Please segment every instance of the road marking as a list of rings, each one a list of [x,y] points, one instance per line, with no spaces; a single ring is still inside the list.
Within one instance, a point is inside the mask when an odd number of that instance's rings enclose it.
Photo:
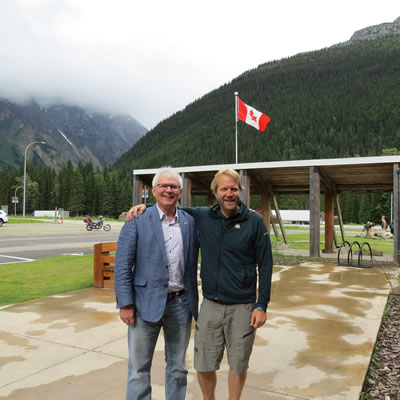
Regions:
[[[16,263],[29,262],[36,261],[33,259],[24,258],[20,257],[16,257],[3,255],[0,254],[0,258],[9,258],[14,259],[19,261],[4,262],[0,264],[1,265],[11,264]]]

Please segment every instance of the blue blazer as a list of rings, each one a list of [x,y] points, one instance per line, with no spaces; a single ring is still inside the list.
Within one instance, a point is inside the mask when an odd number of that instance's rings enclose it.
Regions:
[[[161,223],[157,207],[152,207],[147,209],[145,213],[125,223],[120,233],[118,243],[115,260],[114,275],[117,308],[132,304],[136,307],[136,314],[142,319],[149,322],[156,322],[160,320],[165,310],[168,291],[168,261],[164,243]],[[198,255],[199,243],[197,229],[194,219],[184,211],[178,209],[178,218],[183,240],[184,266],[184,284],[185,292],[193,317],[197,320],[198,310],[198,298],[197,275]]]

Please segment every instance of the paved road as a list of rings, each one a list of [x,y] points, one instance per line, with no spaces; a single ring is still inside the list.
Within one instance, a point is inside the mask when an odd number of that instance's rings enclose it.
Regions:
[[[54,222],[23,224],[5,224],[0,229],[0,265],[64,255],[67,254],[93,254],[93,244],[101,242],[110,242],[117,241],[123,222],[106,221],[113,227],[108,233],[103,230],[94,230],[90,232],[86,231],[83,221],[67,220],[62,224],[54,224]]]
[[[101,242],[110,242],[117,241],[123,222],[106,221],[113,227],[108,233],[103,230],[86,231],[84,221],[70,220],[65,220],[63,224],[55,224],[52,220],[44,223],[20,224],[14,224],[8,223],[3,225],[0,229],[0,265],[64,255],[67,254],[93,254],[93,244]],[[287,234],[291,234],[308,233],[308,227],[303,230],[286,230]],[[357,232],[358,227],[350,226],[345,226]],[[323,226],[321,226],[321,232],[323,232]]]

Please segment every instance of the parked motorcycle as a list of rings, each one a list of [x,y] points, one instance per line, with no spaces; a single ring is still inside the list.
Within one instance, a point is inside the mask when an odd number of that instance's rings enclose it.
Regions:
[[[104,229],[104,231],[109,231],[111,228],[110,224],[105,223],[105,222],[102,216],[99,216],[99,220],[95,222],[88,216],[86,216],[83,221],[86,223],[86,229],[87,231],[91,231],[94,229]]]

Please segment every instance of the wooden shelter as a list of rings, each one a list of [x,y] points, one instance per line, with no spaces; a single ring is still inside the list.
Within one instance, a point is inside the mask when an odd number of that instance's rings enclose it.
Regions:
[[[380,157],[365,157],[334,159],[304,160],[250,163],[180,167],[175,168],[183,176],[183,195],[181,201],[181,206],[191,206],[191,195],[207,195],[211,205],[214,199],[210,189],[210,184],[216,172],[221,169],[228,168],[234,169],[240,173],[243,184],[245,188],[241,195],[242,201],[251,206],[251,195],[257,194],[261,196],[262,214],[268,228],[271,222],[271,205],[275,207],[277,218],[281,220],[275,194],[308,194],[310,209],[310,256],[320,257],[320,196],[322,192],[325,197],[325,252],[333,252],[334,230],[334,204],[336,200],[340,228],[343,236],[343,226],[340,213],[340,206],[337,195],[343,193],[393,192],[394,253],[395,262],[400,263],[399,251],[400,247],[399,223],[400,199],[400,156],[382,156]],[[151,186],[153,177],[158,169],[142,169],[133,171],[133,204],[141,203],[143,185]],[[285,239],[285,233],[283,225],[280,221],[282,233]]]

